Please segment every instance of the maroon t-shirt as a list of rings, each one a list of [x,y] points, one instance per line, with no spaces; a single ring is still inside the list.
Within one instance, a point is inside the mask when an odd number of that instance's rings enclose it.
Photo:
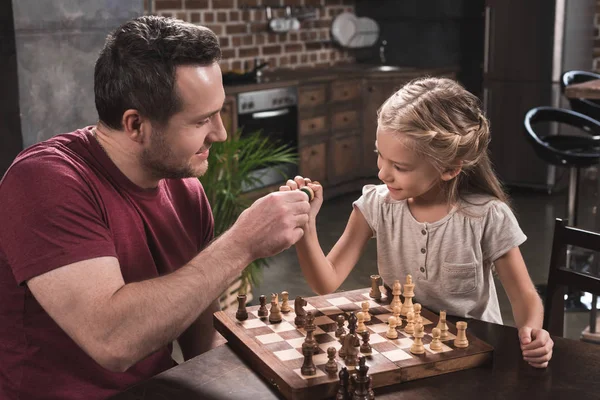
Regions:
[[[173,366],[170,346],[166,346],[122,373],[114,373],[103,368],[82,350],[44,311],[26,285],[28,279],[65,265],[101,256],[113,256],[118,259],[125,283],[154,278],[178,269],[192,259],[213,237],[213,218],[206,196],[198,179],[163,179],[156,189],[143,189],[130,182],[111,161],[93,137],[89,127],[71,133],[59,135],[30,147],[19,154],[0,183],[0,399],[96,399],[110,396]]]

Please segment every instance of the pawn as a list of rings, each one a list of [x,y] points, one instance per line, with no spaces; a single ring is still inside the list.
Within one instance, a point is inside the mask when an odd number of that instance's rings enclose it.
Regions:
[[[456,337],[454,341],[454,346],[458,348],[465,348],[469,346],[469,342],[466,335],[467,324],[468,323],[463,321],[459,321],[456,323],[457,333]]]
[[[402,303],[400,299],[400,295],[402,294],[401,285],[399,280],[395,280],[393,284],[392,292],[393,296],[390,306],[393,310],[396,306],[402,306]]]
[[[258,312],[258,317],[262,318],[267,317],[268,317],[269,312],[266,306],[266,296],[264,295],[260,295],[259,299],[260,305]]]
[[[309,202],[311,202],[314,198],[314,193],[313,189],[307,186],[305,186],[299,189],[299,190],[304,192],[305,193],[306,193],[309,198]]]
[[[402,324],[401,310],[401,306],[397,306],[393,308],[393,316],[396,318],[397,322],[397,326],[401,326]]]
[[[388,319],[388,323],[389,327],[387,333],[386,332],[386,337],[390,339],[394,339],[398,338],[398,332],[396,331],[397,321],[395,317],[391,316]]]
[[[418,324],[415,326],[414,341],[410,349],[410,352],[414,354],[421,354],[425,353],[425,351],[422,339],[424,336],[424,328],[422,324]]]
[[[372,353],[372,349],[369,343],[370,337],[370,333],[367,329],[367,331],[362,332],[361,335],[363,342],[360,347],[360,352],[364,354],[370,354]]]
[[[371,321],[371,316],[369,312],[369,303],[368,301],[364,301],[361,305],[363,314],[364,314],[364,321],[367,322]]]
[[[336,373],[338,369],[338,365],[336,361],[335,362],[336,351],[335,347],[330,347],[327,349],[327,353],[328,361],[325,366],[325,370],[328,374],[332,375]]]
[[[405,332],[409,334],[413,334],[415,331],[414,317],[414,313],[412,312],[408,312],[407,317],[407,324],[405,328]]]
[[[359,312],[355,315],[357,316],[358,325],[357,323],[356,333],[360,334],[361,333],[368,330],[365,324],[364,323],[364,316],[363,312]]]
[[[440,316],[438,324],[436,327],[440,329],[441,333],[440,339],[443,341],[443,340],[447,340],[449,336],[448,326],[446,322],[446,311],[440,311]]]
[[[351,400],[348,393],[349,379],[350,375],[346,367],[342,367],[338,375],[339,377],[339,385],[337,393],[335,399],[338,400]]]
[[[345,334],[341,334],[339,340],[342,346],[341,347],[338,352],[340,358],[345,358],[346,356],[346,349],[345,340],[346,334],[344,333]]]
[[[370,276],[371,280],[371,289],[369,295],[372,299],[380,300],[382,295],[380,290],[379,287],[380,279],[381,279],[380,275],[372,275]]]
[[[282,298],[281,312],[284,313],[288,313],[291,311],[291,307],[289,305],[289,293],[286,291],[281,292]]]
[[[415,303],[414,306],[415,324],[421,324],[423,323],[423,319],[421,315],[422,306],[418,303]]]
[[[243,321],[247,319],[248,317],[248,313],[246,309],[246,300],[247,296],[245,295],[239,295],[237,296],[238,304],[238,309],[236,313],[236,319]]]
[[[443,347],[442,348],[442,343],[440,339],[441,332],[439,328],[433,328],[432,331],[432,336],[433,338],[430,344],[430,349],[433,351],[441,351]]]
[[[273,295],[272,293],[271,307],[269,317],[269,322],[272,323],[278,323],[282,321],[282,318],[278,302],[278,295],[274,293]]]
[[[338,338],[346,333],[344,326],[345,322],[345,318],[344,315],[340,314],[341,315],[338,315],[336,319],[337,323],[337,328],[335,332],[335,337],[339,337]]]

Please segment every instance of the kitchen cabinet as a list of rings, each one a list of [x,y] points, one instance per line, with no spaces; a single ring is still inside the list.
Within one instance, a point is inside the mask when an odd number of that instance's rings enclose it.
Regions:
[[[354,135],[346,137],[335,137],[331,138],[329,149],[331,154],[329,169],[329,180],[331,184],[335,184],[353,180],[358,176],[358,172],[361,162],[361,139],[359,135]]]
[[[327,173],[326,175],[327,168],[326,143],[319,143],[302,147],[299,152],[300,174],[322,184],[327,180]]]

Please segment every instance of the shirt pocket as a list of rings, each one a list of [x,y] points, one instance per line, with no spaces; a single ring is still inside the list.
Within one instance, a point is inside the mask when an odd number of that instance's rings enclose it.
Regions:
[[[477,286],[477,275],[476,264],[475,262],[465,263],[450,263],[446,262],[442,264],[441,276],[442,280],[442,286],[447,293],[454,294],[464,294],[469,293],[475,290]]]

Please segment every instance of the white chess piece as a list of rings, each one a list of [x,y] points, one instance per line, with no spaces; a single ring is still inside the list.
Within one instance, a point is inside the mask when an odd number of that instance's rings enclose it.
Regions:
[[[388,319],[389,328],[386,334],[386,337],[390,339],[396,339],[398,336],[398,332],[396,331],[397,321],[396,323],[396,318],[392,316],[391,315]]]
[[[358,323],[357,321],[356,333],[361,333],[367,331],[367,328],[364,322],[364,313],[362,312],[358,312],[356,315],[357,319]]]
[[[369,312],[369,303],[368,301],[364,301],[361,305],[363,314],[364,314],[364,321],[368,322],[371,321],[371,316]]]

